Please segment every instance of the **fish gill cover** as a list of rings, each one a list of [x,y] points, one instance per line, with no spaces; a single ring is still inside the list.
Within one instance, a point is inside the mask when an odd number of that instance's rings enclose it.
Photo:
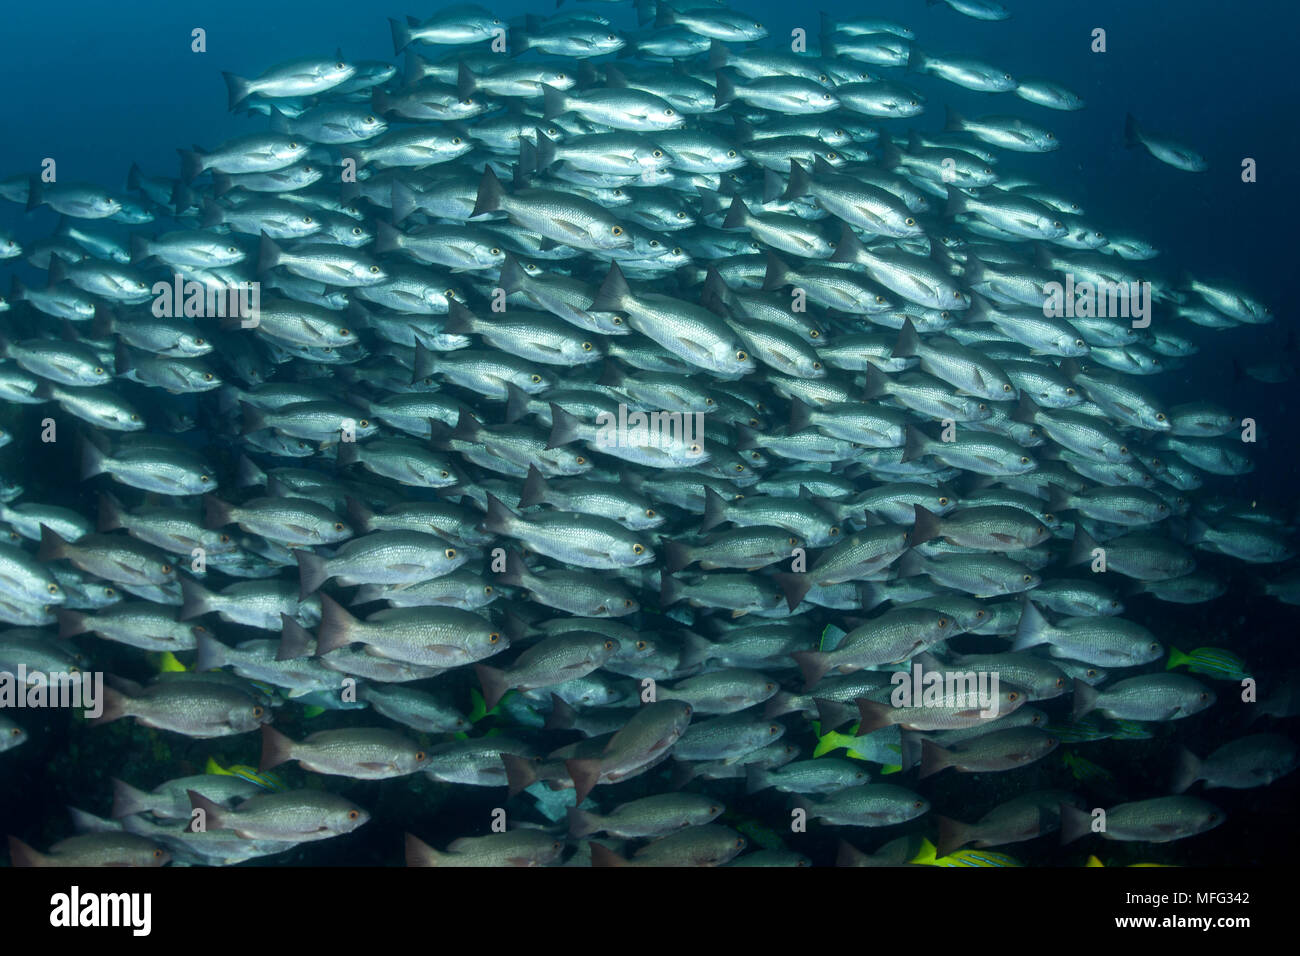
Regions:
[[[1269,51],[1289,33],[1180,4],[1180,19],[1119,5],[1000,4],[982,0],[827,5],[826,11],[639,2],[445,7],[384,18],[353,6],[226,4],[220,10],[88,11],[82,27],[134,15],[136,29],[58,72],[40,40],[54,25],[12,10],[3,69],[50,79],[20,105],[0,168],[0,428],[0,808],[13,865],[353,864],[468,865],[1030,865],[1275,863],[1293,847],[1297,711],[1294,463],[1284,433],[1295,376],[1283,169],[1296,137],[1275,127],[1288,98]],[[1257,86],[1211,73],[1206,51],[1239,53]]]

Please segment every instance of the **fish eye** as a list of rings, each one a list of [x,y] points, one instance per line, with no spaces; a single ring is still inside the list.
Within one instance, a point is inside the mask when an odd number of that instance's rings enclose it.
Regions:
[[[440,470],[440,477],[445,478],[449,477],[450,473],[446,470]]]
[[[455,289],[446,289],[443,294],[446,298],[450,299],[455,298]]]
[[[1020,456],[1020,464],[1028,464],[1031,460],[1026,456]]]
[[[735,158],[737,154],[734,149],[729,149],[726,154],[727,158]]]
[[[223,544],[227,543],[231,540],[228,534],[223,533],[219,537],[219,541]]]
[[[214,375],[209,372],[208,373],[204,373],[203,377],[204,381],[211,381],[214,379]]]
[[[360,818],[360,814],[359,810],[352,809],[348,812],[347,816],[350,821],[354,821]]]
[[[55,583],[51,583],[47,585],[47,592],[53,595],[59,592],[59,586]]]
[[[363,234],[362,228],[358,227],[354,227],[351,231],[353,235],[358,236]]]
[[[689,449],[690,453],[697,454],[701,451],[700,445],[696,444],[692,444]]]
[[[837,526],[832,526],[829,530],[829,535],[833,537],[840,535],[840,528]]]
[[[643,554],[645,550],[644,546],[638,543],[634,543],[632,547],[633,553],[638,555]]]
[[[489,251],[491,255],[496,256],[501,254],[501,250],[497,247],[491,247]]]
[[[823,94],[823,100],[830,101],[831,97],[829,93],[825,93],[827,94]]]
[[[1160,646],[1158,642],[1153,642],[1149,645],[1149,649],[1153,652],[1159,652]]]
[[[541,383],[542,379],[540,375],[535,374],[530,377],[532,383],[536,384]]]
[[[342,522],[337,522],[332,526],[336,532],[342,532],[345,530],[345,526]]]
[[[93,369],[93,374],[97,375],[101,375],[105,374],[105,370],[101,367],[98,366]]]
[[[1002,390],[1005,392],[1011,392],[1013,389],[1012,384],[1007,383],[1002,386]]]
[[[453,548],[447,548],[444,552],[445,557],[448,559],[455,559],[457,551]]]
[[[945,496],[941,496],[938,500],[938,503],[942,506],[946,506],[949,502],[949,498]]]
[[[491,644],[495,644],[499,642],[500,638],[500,634],[497,632],[491,632],[488,636],[488,642]]]
[[[814,339],[820,337],[820,330],[814,329],[809,332],[809,337]]]
[[[655,158],[662,158],[663,154],[662,150],[658,149],[654,149],[651,155]]]
[[[493,593],[493,589],[491,585],[484,585],[484,595]]]
[[[916,100],[912,99],[911,101],[910,99],[909,105],[914,106],[918,105]]]
[[[945,617],[941,617],[937,623],[939,628],[946,628],[948,625],[948,619]]]
[[[200,483],[207,483],[210,481],[210,477],[205,474],[199,477]]]
[[[583,465],[587,462],[584,456],[578,455],[575,459],[576,464]]]
[[[679,211],[675,214],[677,219],[682,220],[686,219],[688,217],[684,211]]]
[[[829,161],[834,161],[838,158],[836,152],[830,152],[826,154],[826,159]]]
[[[139,421],[139,415],[134,413],[130,415],[130,420],[133,421]]]
[[[736,354],[736,359],[741,362],[748,361],[748,357],[747,353],[743,350],[738,350]]]
[[[592,343],[588,342],[583,342],[581,345],[584,351],[590,352],[593,347]]]
[[[614,643],[612,640],[606,639],[603,644],[605,650],[610,651],[614,649]]]
[[[734,466],[734,470],[738,473],[744,472],[746,469],[744,465],[738,463]]]
[[[977,410],[982,411],[987,410],[987,405],[982,402],[977,404]]]
[[[460,145],[462,141],[460,136],[456,136],[458,137],[453,137],[451,141],[453,145]]]
[[[1029,574],[1022,575],[1024,583],[1030,583],[1033,579],[1033,575]]]
[[[1067,387],[1065,391],[1068,396],[1072,396],[1076,394],[1075,388],[1071,387]]]
[[[882,296],[878,295],[874,298],[877,304],[885,304],[887,300]]]
[[[1156,420],[1162,422],[1166,420],[1166,417],[1164,413],[1156,413]]]
[[[371,274],[377,274],[381,271],[378,265],[372,265],[369,269]]]
[[[1126,446],[1121,446],[1119,450],[1120,454],[1127,454],[1128,450]]]
[[[683,254],[683,250],[679,247],[673,247],[670,254],[674,256],[679,256]]]
[[[658,248],[660,244],[658,240],[651,240],[648,245],[652,248]]]
[[[611,228],[611,233],[615,236],[619,236],[623,235],[624,231],[621,226],[616,225]]]
[[[1055,135],[1050,132],[1049,131],[1046,135],[1047,139],[1051,140],[1055,138],[1054,136]]]
[[[940,317],[945,320],[947,320],[951,317],[951,313],[947,310],[945,310],[940,313]]]
[[[346,337],[351,335],[350,330],[346,328],[340,328],[337,333],[341,336]]]
[[[812,364],[812,368],[815,370],[822,370],[822,364],[818,361],[814,361]]]
[[[612,41],[616,40],[616,36],[613,34],[608,34],[606,39],[610,41]]]
[[[645,513],[646,517],[651,518],[656,517],[656,512],[652,509],[646,509]]]

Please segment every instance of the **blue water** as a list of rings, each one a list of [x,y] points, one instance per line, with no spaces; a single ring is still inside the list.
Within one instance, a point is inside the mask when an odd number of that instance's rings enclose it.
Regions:
[[[1029,117],[1056,131],[1063,148],[1050,154],[1006,156],[1003,161],[1076,197],[1099,227],[1146,237],[1165,252],[1152,266],[1238,283],[1274,306],[1281,320],[1272,326],[1234,328],[1229,336],[1201,333],[1204,350],[1181,371],[1163,375],[1161,385],[1196,390],[1256,418],[1265,434],[1283,430],[1291,389],[1229,382],[1227,356],[1251,359],[1281,347],[1292,324],[1295,233],[1300,207],[1292,169],[1300,152],[1299,101],[1292,44],[1300,19],[1300,8],[1283,0],[1253,1],[1248,16],[1213,0],[1171,3],[1011,1],[1012,20],[984,23],[918,0],[884,0],[868,4],[821,0],[800,19],[786,3],[735,4],[753,12],[772,34],[763,44],[785,43],[796,26],[817,37],[816,8],[843,15],[878,15],[909,24],[923,50],[980,57],[1013,73],[1055,79],[1085,97],[1089,108],[1067,114],[967,90],[924,75],[899,76],[928,96],[927,114],[907,124],[941,130],[945,103],[967,115],[1006,111]],[[386,8],[328,0],[232,0],[212,5],[146,1],[120,6],[75,1],[52,14],[41,5],[9,4],[0,38],[0,88],[9,91],[0,124],[0,173],[36,170],[43,157],[56,158],[63,181],[88,180],[121,189],[133,160],[151,174],[177,175],[176,147],[213,146],[231,136],[264,128],[265,118],[228,114],[222,70],[252,77],[279,60],[341,49],[348,58],[394,59],[387,16],[429,15],[437,5]],[[1124,112],[1203,153],[1211,167],[1205,174],[1185,174],[1123,147]],[[28,236],[47,235],[55,219],[48,209],[27,217],[11,204],[0,204],[0,224]],[[1289,493],[1280,469],[1259,468],[1245,493],[1276,497]],[[628,4],[583,4],[611,16],[623,30],[636,25]],[[505,19],[551,7],[514,0],[488,5]],[[1242,184],[1239,167],[1244,156],[1258,161],[1258,182]],[[207,30],[207,53],[190,52],[190,30]],[[1108,52],[1093,54],[1091,32],[1105,28]],[[1289,442],[1276,435],[1268,453],[1290,460]]]
[[[928,113],[906,125],[939,131],[945,104],[968,116],[1009,111],[1053,128],[1063,148],[1047,155],[1005,154],[1002,161],[1077,199],[1100,229],[1147,238],[1163,251],[1152,274],[1173,276],[1179,270],[1238,285],[1275,308],[1277,323],[1219,333],[1182,327],[1203,349],[1182,368],[1148,381],[1163,395],[1214,400],[1259,422],[1263,440],[1252,475],[1214,481],[1218,493],[1266,498],[1293,507],[1296,456],[1290,436],[1296,386],[1231,382],[1231,360],[1254,361],[1276,354],[1294,327],[1296,231],[1300,216],[1294,169],[1300,146],[1294,45],[1300,8],[1283,0],[1256,0],[1248,9],[1206,0],[1147,4],[1124,1],[1005,0],[1015,19],[985,24],[918,0],[882,0],[872,3],[819,0],[801,20],[793,11],[801,5],[766,1],[740,4],[768,26],[773,47],[800,26],[816,37],[818,6],[834,15],[879,15],[907,23],[927,52],[966,54],[1005,67],[1011,74],[1052,78],[1084,96],[1089,106],[1075,114],[1044,110],[1018,100],[968,91],[923,75],[896,76],[928,95]],[[177,174],[176,147],[212,147],[231,136],[264,128],[264,118],[228,114],[222,69],[251,77],[280,60],[341,49],[349,59],[394,59],[387,16],[429,15],[432,4],[405,8],[326,0],[226,0],[218,5],[148,1],[119,5],[70,0],[57,6],[8,4],[0,37],[0,176],[37,171],[45,156],[57,160],[60,181],[88,180],[121,190],[132,161],[151,174]],[[1294,641],[1295,609],[1250,599],[1244,575],[1226,597],[1204,609],[1144,604],[1130,616],[1168,634],[1180,648],[1240,639],[1267,663],[1285,663],[1281,643]],[[1278,859],[1297,844],[1295,830],[1254,829],[1248,814],[1238,812],[1231,834],[1212,835],[1198,846],[1218,861]],[[1190,145],[1208,158],[1209,173],[1187,174],[1123,146],[1124,113],[1131,112],[1146,126]],[[0,201],[0,226],[26,239],[49,235],[56,218],[48,209],[28,214]],[[56,796],[74,799],[77,756],[64,754]],[[392,861],[393,833],[373,825],[374,862]],[[1277,793],[1258,793],[1233,806],[1272,806],[1268,821],[1284,820]],[[551,8],[516,0],[489,5],[504,18]],[[602,3],[588,6],[610,15],[621,30],[635,26],[629,7]],[[1258,161],[1258,183],[1242,183],[1239,168],[1245,156]],[[207,53],[190,52],[190,30],[207,30]],[[1140,767],[1142,755],[1161,755],[1161,742],[1126,750]],[[1106,29],[1108,52],[1091,53],[1091,30]],[[372,811],[378,810],[378,789],[363,789]],[[10,458],[0,457],[8,476],[20,467]]]

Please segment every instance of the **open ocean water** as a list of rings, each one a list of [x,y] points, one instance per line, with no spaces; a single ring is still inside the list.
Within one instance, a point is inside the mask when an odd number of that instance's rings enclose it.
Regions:
[[[1154,535],[1180,542],[1197,516],[1211,525],[1251,512],[1286,549],[1278,560],[1248,560],[1195,548],[1196,565],[1222,581],[1224,593],[1203,603],[1175,603],[1129,592],[1134,579],[1110,572],[1105,585],[1124,597],[1124,616],[1163,644],[1161,659],[1112,669],[1109,681],[1163,672],[1168,649],[1222,648],[1241,658],[1265,698],[1300,670],[1297,607],[1261,593],[1262,583],[1295,574],[1296,455],[1295,233],[1300,214],[1291,168],[1300,151],[1293,43],[1300,16],[1293,3],[1134,3],[1007,0],[1012,19],[987,23],[923,1],[823,2],[831,21],[877,16],[908,25],[926,54],[966,57],[1061,84],[1087,101],[1080,111],[1048,110],[1013,96],[966,89],[935,76],[864,63],[864,69],[925,94],[924,113],[907,119],[850,115],[883,135],[942,134],[946,107],[968,118],[1012,114],[1049,128],[1061,147],[1049,152],[994,151],[999,175],[1017,173],[1078,204],[1088,225],[1149,241],[1160,256],[1126,264],[1167,289],[1181,288],[1182,274],[1246,293],[1272,310],[1271,321],[1202,329],[1174,315],[1174,302],[1157,303],[1153,329],[1174,332],[1198,348],[1155,375],[1117,374],[1165,406],[1206,401],[1258,424],[1258,442],[1235,445],[1255,466],[1235,476],[1200,471],[1204,485],[1187,493],[1192,511],[1152,525]],[[387,16],[433,17],[440,8],[399,9],[336,2],[215,3],[8,5],[0,32],[0,84],[8,94],[0,123],[0,178],[38,174],[47,157],[56,160],[58,183],[86,182],[123,196],[132,163],[154,178],[178,176],[177,148],[210,150],[235,137],[267,130],[265,115],[229,112],[222,70],[254,78],[273,65],[305,55],[397,63]],[[625,783],[597,785],[591,804],[603,812],[634,798],[675,792],[700,794],[726,807],[718,820],[746,839],[745,854],[771,849],[819,866],[835,864],[842,840],[869,854],[902,835],[935,838],[938,815],[970,821],[1008,800],[1041,790],[1069,791],[1088,809],[1165,796],[1181,747],[1203,758],[1226,742],[1263,731],[1294,739],[1297,709],[1255,720],[1236,679],[1199,675],[1218,701],[1188,718],[1142,720],[1136,738],[1070,742],[1014,771],[881,774],[881,761],[859,761],[874,783],[903,785],[928,801],[928,813],[890,826],[809,824],[807,832],[790,833],[791,794],[770,788],[748,793],[744,773],[700,773],[705,760],[665,762]],[[1,710],[27,733],[25,743],[0,753],[0,826],[41,852],[75,833],[65,808],[111,818],[114,777],[146,791],[209,766],[258,768],[263,745],[256,729],[205,739],[120,719],[98,728],[68,710]],[[489,835],[494,808],[505,808],[512,827],[547,827],[565,847],[550,863],[591,853],[533,794],[434,779],[423,772],[372,781],[310,771],[289,761],[275,768],[277,790],[324,789],[366,809],[367,825],[329,840],[295,843],[242,865],[400,865],[407,832],[441,851],[457,839]],[[1226,819],[1209,831],[1170,842],[1081,840],[1062,847],[1055,834],[991,847],[1028,866],[1079,866],[1093,853],[1109,864],[1268,866],[1287,862],[1298,847],[1294,772],[1264,787],[1188,791],[1218,807]],[[652,532],[656,562],[639,568],[567,561],[515,532],[450,542],[491,582],[490,547],[525,548],[544,565],[620,583],[638,599],[638,614],[604,620],[655,641],[664,660],[679,652],[686,629],[720,643],[734,626],[785,621],[814,649],[827,625],[849,630],[888,607],[812,607],[792,615],[731,617],[730,605],[668,605],[656,577],[664,538],[695,541],[700,514],[644,488],[670,521]],[[109,491],[134,511],[167,504],[202,515],[200,494],[172,494],[105,474],[82,479],[82,433],[108,448],[126,435],[35,403],[0,402],[0,424],[13,440],[0,451],[0,479],[23,489],[10,503],[67,507],[93,524]],[[228,387],[257,392],[222,345],[202,358],[227,384],[214,392],[117,379],[107,384],[149,419],[141,435],[164,434],[213,468],[222,500],[245,501],[256,493],[235,482],[241,454],[267,471],[292,466],[351,481],[364,473],[336,464],[330,441],[306,457],[278,457],[245,441]],[[372,327],[359,333],[369,355],[344,361],[259,349],[270,382],[311,384],[360,409],[399,391],[392,369],[411,361]],[[297,742],[315,731],[377,726],[406,735],[426,761],[465,737],[420,730],[368,711],[309,707],[260,681],[276,698],[274,726]],[[471,739],[493,734],[526,741],[530,759],[582,739],[574,730],[541,730],[555,681],[467,727]],[[77,338],[100,356],[113,356],[113,336],[96,335],[89,321],[64,322],[11,297],[0,323],[6,341]],[[87,633],[73,637],[86,669],[147,683],[160,669],[158,652]],[[731,49],[786,50],[795,28],[817,45],[819,11],[782,3],[734,3],[770,35]],[[496,469],[447,446],[475,493],[440,500],[480,515],[486,490],[515,508],[527,461]],[[486,319],[497,270],[457,272],[386,253],[380,262],[403,261]],[[249,560],[270,578],[206,572],[209,591],[243,580],[299,580],[291,548],[330,554],[337,542],[274,541]],[[1126,113],[1204,156],[1208,171],[1185,173],[1125,144]],[[506,600],[473,610],[502,630],[551,618],[582,617],[514,587]],[[0,199],[0,233],[30,247],[60,227],[58,211]],[[592,668],[595,685],[620,690],[651,674],[666,686],[723,668],[718,657],[705,666]],[[466,714],[481,683],[472,664],[482,656],[406,685],[445,696]],[[476,149],[418,172],[422,189],[453,168],[478,176],[490,156],[508,192],[514,155]],[[504,420],[500,398],[434,368],[441,385],[492,430]],[[433,487],[364,472],[375,511],[401,501],[439,502]],[[629,274],[634,289],[698,301],[700,279],[682,272]],[[803,693],[801,673],[785,650],[737,665],[766,675],[787,694]],[[589,252],[537,262],[600,288],[609,259]],[[765,697],[694,700],[694,723],[737,712],[765,720]],[[817,741],[806,713],[774,715],[796,760],[810,760]],[[559,11],[605,14],[618,35],[640,35],[628,3],[566,3]],[[121,236],[200,228],[154,203],[154,222],[107,226]],[[723,212],[738,189],[759,212],[763,171],[751,162],[719,193]],[[827,343],[855,331],[897,332],[843,308],[826,317]],[[279,635],[207,615],[202,622],[225,645]],[[545,364],[548,389],[595,383],[594,365]],[[10,274],[31,290],[45,287],[46,270],[20,258],[0,261],[7,296]],[[617,484],[625,468],[649,480],[655,469],[595,452],[596,477]],[[892,479],[838,460],[831,469],[865,492]],[[917,215],[931,239],[957,231],[932,191],[930,212]],[[780,433],[789,393],[775,387],[758,433]],[[961,652],[1007,652],[1008,638],[964,634],[953,643]],[[1042,579],[1089,576],[1063,567],[1069,532],[1059,533]],[[9,610],[4,629],[37,628],[21,639],[53,642],[59,622],[23,623]],[[502,22],[556,10],[516,1],[489,5]],[[551,424],[542,388],[523,423],[545,438]],[[760,494],[765,476],[800,463],[769,449],[756,474]],[[680,367],[690,382],[724,388],[727,377],[689,363]],[[23,658],[13,631],[0,630],[0,669]],[[1070,716],[1069,694],[1037,704],[1057,726]],[[967,472],[947,480],[960,494],[1000,480]],[[368,229],[393,216],[368,196],[358,207]],[[175,584],[129,599],[174,608]],[[35,566],[39,541],[25,534],[12,544]],[[315,193],[334,197],[339,169],[331,164]],[[344,516],[340,501],[324,491],[304,495]],[[1263,382],[1250,371],[1272,362],[1284,381]],[[323,589],[350,607],[351,588],[336,581]],[[58,441],[40,440],[46,414],[58,420]],[[2,364],[50,380],[11,352]],[[82,579],[100,585],[125,580],[81,568]],[[541,633],[534,630],[503,655],[510,662]],[[380,435],[423,442],[385,420]],[[206,30],[206,53],[190,51],[192,29]],[[455,48],[414,45],[431,62]],[[714,759],[744,764],[745,752],[732,746]],[[712,82],[704,54],[684,62]],[[630,59],[607,54],[584,62],[624,66]],[[1091,51],[1093,29],[1105,30],[1106,52]],[[573,185],[553,178],[537,184],[576,195]],[[237,237],[256,264],[258,236]],[[1242,182],[1242,161],[1257,163],[1257,181]],[[1033,239],[1006,243],[1032,260]],[[323,165],[338,162],[337,148],[319,146]],[[1156,433],[1124,432],[1156,450]],[[178,416],[194,419],[187,430],[163,428]],[[643,844],[604,841],[629,856]],[[833,373],[856,394],[855,371]],[[157,261],[144,265],[151,279],[169,273]],[[39,616],[40,605],[22,596],[13,602]],[[622,361],[626,375],[659,374]],[[404,315],[387,304],[365,306],[382,314]],[[878,158],[875,142],[863,144],[868,164]],[[540,115],[540,99],[514,100]],[[1090,776],[1067,753],[1096,765]],[[764,381],[765,366],[740,381]],[[698,192],[681,200],[699,212]],[[176,654],[193,669],[193,649]]]

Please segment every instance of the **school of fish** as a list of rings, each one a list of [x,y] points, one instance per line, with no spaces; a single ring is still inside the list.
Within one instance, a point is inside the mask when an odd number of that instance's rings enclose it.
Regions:
[[[45,272],[44,283],[12,275],[0,317],[2,441],[23,443],[25,472],[4,475],[0,509],[0,677],[108,673],[96,725],[129,721],[162,738],[236,738],[260,763],[163,780],[145,760],[87,798],[63,841],[35,848],[36,821],[6,820],[14,865],[228,865],[355,832],[373,819],[352,780],[481,794],[481,828],[455,835],[416,819],[390,861],[418,865],[1017,865],[1016,844],[1041,838],[1074,865],[1115,841],[1164,844],[1235,823],[1205,790],[1265,786],[1296,769],[1297,683],[1216,646],[1191,649],[1125,616],[1126,602],[1214,602],[1229,563],[1258,567],[1265,595],[1300,605],[1300,573],[1274,571],[1297,552],[1291,515],[1220,491],[1256,465],[1242,416],[1190,393],[1172,402],[1151,383],[1217,336],[1276,318],[1249,290],[1179,274],[1139,232],[1093,222],[1064,185],[1034,179],[1034,154],[1058,149],[1052,112],[1086,107],[1064,86],[928,47],[906,26],[866,15],[821,16],[789,53],[743,10],[639,1],[505,21],[477,5],[390,20],[396,62],[308,56],[225,82],[256,133],[179,151],[178,175],[132,167],[126,191],[18,171],[0,183],[2,199],[59,214],[57,230],[35,243],[0,234],[0,257]],[[1086,784],[1107,774],[1080,754],[1080,743],[1149,738],[1171,721],[1251,706],[1261,721],[1211,752],[1181,744],[1128,801],[1099,806]],[[1152,176],[1207,172],[1203,157],[1130,117],[1116,119]],[[920,133],[908,120],[941,112],[945,83],[990,95],[986,116],[947,111],[943,134]],[[991,775],[1011,799],[937,800],[936,775]],[[1064,756],[1078,786],[1034,790],[1009,783],[1023,767]],[[0,762],[41,743],[10,703],[0,716]],[[1149,311],[1115,315],[1093,290],[1144,288]],[[995,22],[1011,14],[988,0],[944,0],[955,14]],[[946,697],[925,680],[961,672],[988,695]],[[43,500],[42,476],[79,466],[72,497]],[[746,808],[776,792],[789,816],[759,826]],[[830,856],[804,833],[832,834]]]

